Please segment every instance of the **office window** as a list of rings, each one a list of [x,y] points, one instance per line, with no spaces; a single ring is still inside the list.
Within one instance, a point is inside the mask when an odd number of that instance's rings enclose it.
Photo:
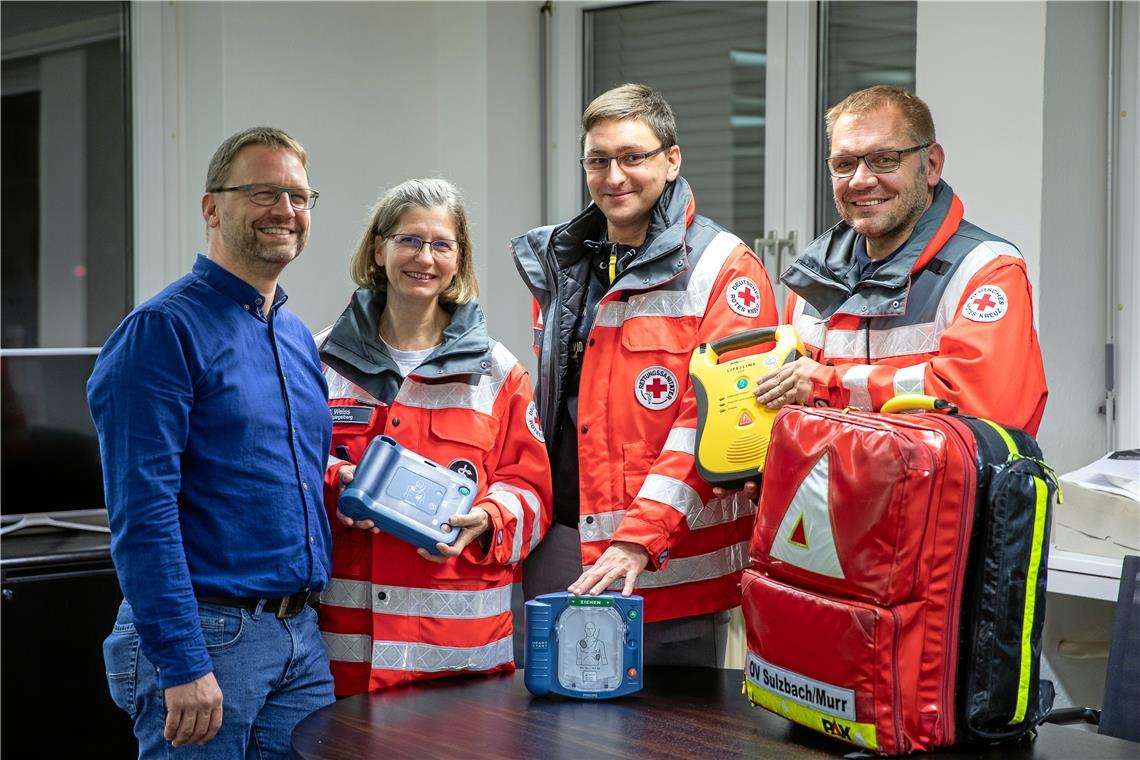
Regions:
[[[821,233],[839,221],[833,200],[830,178],[823,164],[828,148],[822,119],[828,110],[852,92],[878,84],[894,85],[913,91],[915,86],[916,32],[917,2],[850,2],[821,2],[819,12],[819,69],[820,75],[817,162],[821,180],[817,183],[816,234]]]
[[[747,241],[760,236],[763,225],[767,7],[765,3],[711,2],[650,2],[585,12],[585,105],[597,95],[624,82],[640,82],[655,88],[668,100],[675,113],[683,159],[681,173],[694,189],[698,213],[711,217]]]
[[[99,346],[131,308],[130,163],[127,4],[116,2],[4,2],[0,7],[0,35],[3,61],[0,119],[3,214],[0,247],[0,347],[5,349]]]

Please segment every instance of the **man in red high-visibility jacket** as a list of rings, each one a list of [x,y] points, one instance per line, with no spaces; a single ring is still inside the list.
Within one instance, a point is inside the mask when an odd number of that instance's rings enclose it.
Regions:
[[[1034,323],[1032,294],[1023,257],[1015,246],[963,220],[963,203],[941,177],[945,157],[927,105],[912,93],[895,87],[877,86],[852,94],[829,111],[826,122],[831,151],[826,161],[841,222],[811,243],[780,278],[791,289],[784,320],[796,326],[810,354],[759,379],[756,397],[771,408],[794,403],[876,410],[897,393],[933,395],[956,404],[961,411],[1037,434],[1047,397],[1043,363]]]
[[[743,330],[774,325],[779,313],[761,260],[739,238],[697,212],[695,195],[680,174],[681,156],[672,109],[659,94],[644,85],[626,84],[598,96],[583,113],[583,169],[593,203],[571,221],[530,231],[511,242],[517,266],[535,299],[535,347],[539,358],[536,398],[554,473],[554,526],[525,563],[523,582],[526,596],[562,589],[585,595],[613,587],[645,598],[645,664],[708,666],[723,665],[729,609],[740,604],[739,577],[746,558],[756,504],[739,493],[716,499],[694,465],[698,403],[687,372],[691,353],[699,345]]]

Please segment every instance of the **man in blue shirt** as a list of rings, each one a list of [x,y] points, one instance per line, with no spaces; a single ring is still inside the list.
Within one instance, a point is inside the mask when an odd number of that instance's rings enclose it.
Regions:
[[[88,385],[89,404],[99,435],[115,566],[124,597],[113,632],[103,644],[111,696],[133,718],[142,758],[175,756],[201,758],[288,757],[290,732],[303,716],[333,701],[333,685],[314,609],[308,605],[328,583],[331,534],[322,502],[323,473],[331,438],[331,420],[314,340],[300,319],[282,307],[287,295],[277,284],[281,270],[303,250],[317,193],[309,187],[304,149],[285,132],[257,127],[231,136],[213,155],[201,204],[207,227],[208,253],[198,257],[191,272],[130,313],[103,347]]]

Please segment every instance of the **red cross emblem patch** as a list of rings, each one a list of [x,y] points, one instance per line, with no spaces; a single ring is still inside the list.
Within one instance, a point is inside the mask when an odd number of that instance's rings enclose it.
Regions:
[[[532,435],[540,442],[544,442],[544,435],[538,415],[536,405],[532,400],[528,405],[526,412],[526,420],[527,426]]]
[[[755,282],[747,277],[739,277],[731,282],[726,292],[726,298],[729,306],[734,312],[747,317],[754,317],[758,315],[760,310],[760,291]]]
[[[984,285],[975,289],[966,299],[962,308],[962,315],[973,321],[980,322],[992,322],[1001,319],[1005,314],[1008,308],[1008,301],[1003,289],[996,285]]]
[[[635,383],[635,396],[641,405],[652,410],[659,410],[669,407],[676,399],[678,395],[678,382],[676,377],[669,369],[659,366],[653,366],[645,369],[638,376]]]

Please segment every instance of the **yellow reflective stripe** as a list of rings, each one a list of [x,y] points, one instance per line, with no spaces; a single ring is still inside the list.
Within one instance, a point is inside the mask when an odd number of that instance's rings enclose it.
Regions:
[[[872,750],[878,749],[876,728],[874,724],[856,722],[833,716],[804,706],[792,701],[785,699],[755,683],[750,679],[745,679],[744,690],[752,702],[799,724],[831,737],[850,744]]]
[[[1030,687],[1032,656],[1032,635],[1036,605],[1036,589],[1043,553],[1043,544],[1048,497],[1047,483],[1041,478],[1034,476],[1035,493],[1034,524],[1030,558],[1027,569],[1026,590],[1022,620],[1019,676],[1017,702],[1009,725],[1014,725],[1024,721],[1028,705]],[[1010,460],[1021,456],[1013,439],[1003,427],[987,419],[982,419],[1001,435],[1010,453]]]
[[[1034,477],[1036,496],[1032,547],[1026,582],[1026,592],[1021,637],[1020,672],[1016,708],[1009,725],[1017,724],[1024,720],[1028,703],[1031,673],[1031,640],[1036,604],[1036,588],[1043,552],[1043,543],[1047,510],[1048,492],[1047,484],[1040,477]]]
[[[978,418],[983,422],[992,427],[999,435],[1005,443],[1009,452],[1009,459],[1020,457],[1020,453],[1014,441],[1007,431],[1000,425],[988,419]]]

